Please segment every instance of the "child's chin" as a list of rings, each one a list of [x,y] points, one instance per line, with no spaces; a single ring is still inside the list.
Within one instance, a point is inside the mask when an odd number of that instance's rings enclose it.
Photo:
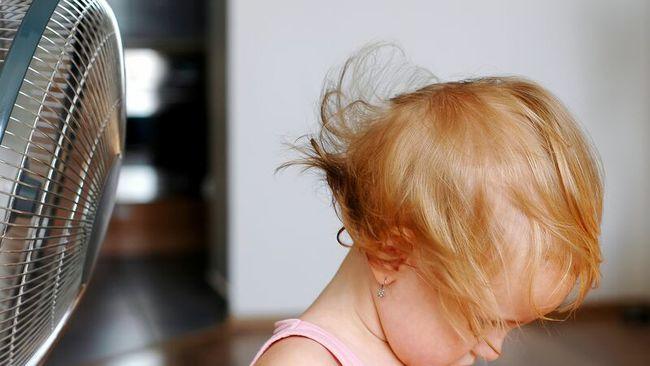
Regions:
[[[453,363],[451,366],[469,366],[474,365],[474,364],[476,357],[469,354],[459,360]]]

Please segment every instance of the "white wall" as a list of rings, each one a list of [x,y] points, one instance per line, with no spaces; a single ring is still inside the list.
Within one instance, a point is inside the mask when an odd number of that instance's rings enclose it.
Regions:
[[[281,145],[282,138],[295,138],[315,127],[315,107],[325,71],[343,61],[356,48],[373,39],[398,41],[415,62],[427,67],[444,80],[489,74],[510,73],[530,76],[559,96],[590,132],[603,158],[607,175],[603,232],[604,280],[601,288],[592,294],[591,299],[650,298],[650,259],[648,218],[650,203],[647,191],[650,175],[648,166],[650,131],[650,41],[648,4],[643,0],[617,1],[414,1],[342,0],[316,1],[281,0],[273,1],[234,0],[228,3],[228,85],[229,285],[231,312],[236,317],[297,313],[307,306],[332,276],[346,251],[336,243],[335,235],[339,226],[323,184],[317,185],[314,174],[300,176],[297,169],[287,170],[274,177],[271,170],[289,156]]]

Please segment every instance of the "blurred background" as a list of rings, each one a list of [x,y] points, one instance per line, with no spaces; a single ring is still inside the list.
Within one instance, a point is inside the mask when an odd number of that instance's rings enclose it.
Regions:
[[[315,129],[317,100],[325,73],[368,41],[397,41],[415,63],[425,66],[444,81],[491,74],[521,74],[536,80],[557,95],[585,127],[601,154],[607,172],[602,243],[604,258],[602,287],[593,291],[575,320],[543,327],[532,325],[506,342],[504,356],[493,365],[650,365],[650,252],[649,197],[650,165],[650,6],[646,0],[600,1],[442,1],[332,0],[323,2],[284,0],[269,2],[249,0],[110,0],[123,36],[127,77],[127,153],[118,188],[117,203],[93,278],[87,292],[46,364],[52,365],[247,365],[272,330],[274,320],[299,315],[328,283],[346,252],[334,239],[340,225],[330,205],[329,193],[313,174],[300,175],[296,168],[273,176],[273,168],[291,156],[281,143]]]

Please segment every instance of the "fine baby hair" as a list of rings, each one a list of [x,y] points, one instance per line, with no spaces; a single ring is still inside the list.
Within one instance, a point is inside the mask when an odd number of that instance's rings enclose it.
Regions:
[[[318,169],[331,192],[334,209],[352,240],[352,246],[374,260],[391,266],[409,256],[417,273],[439,296],[446,315],[457,329],[468,326],[476,335],[489,326],[505,326],[496,311],[497,296],[490,285],[492,279],[507,268],[514,255],[526,255],[526,268],[517,275],[527,280],[531,300],[536,273],[552,269],[562,274],[557,286],[570,280],[574,289],[571,301],[566,300],[559,312],[573,311],[581,304],[589,290],[599,284],[601,256],[599,241],[603,194],[603,171],[599,156],[586,134],[564,105],[550,92],[532,80],[521,76],[490,76],[443,82],[427,70],[408,61],[401,49],[395,45],[380,43],[363,47],[327,78],[321,95],[319,132],[301,136],[302,142],[290,145],[302,156],[278,166],[278,170],[293,165]],[[528,241],[511,242],[504,229],[512,225],[527,227]]]

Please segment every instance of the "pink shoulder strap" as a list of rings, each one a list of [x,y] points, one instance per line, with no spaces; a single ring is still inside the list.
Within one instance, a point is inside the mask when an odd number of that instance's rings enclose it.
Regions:
[[[312,323],[299,319],[285,319],[275,323],[275,329],[272,336],[260,349],[249,366],[253,366],[265,351],[274,343],[284,338],[292,336],[302,336],[314,340],[330,351],[342,366],[363,366],[362,362],[353,354],[346,345],[329,333]]]

